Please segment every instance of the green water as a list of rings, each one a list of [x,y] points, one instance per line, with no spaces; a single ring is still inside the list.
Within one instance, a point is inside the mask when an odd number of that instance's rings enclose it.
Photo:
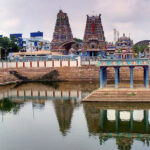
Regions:
[[[99,87],[99,83],[87,83],[83,82],[81,83],[71,82],[49,83],[29,83],[17,85],[12,85],[0,87],[0,149],[3,150],[100,150],[149,150],[150,132],[150,104],[130,104],[126,103],[122,104],[112,103],[81,103],[81,99],[88,95],[90,92]]]

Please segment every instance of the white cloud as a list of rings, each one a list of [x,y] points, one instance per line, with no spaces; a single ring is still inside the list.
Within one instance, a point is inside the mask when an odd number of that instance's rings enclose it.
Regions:
[[[150,0],[81,0],[50,0],[42,0],[44,1],[38,0],[6,0],[0,3],[0,12],[1,10],[0,17],[0,30],[8,34],[22,32],[24,37],[28,37],[31,32],[40,30],[44,32],[44,38],[51,40],[52,38],[53,32],[56,20],[56,15],[60,7],[69,15],[70,23],[74,37],[83,38],[85,27],[86,19],[86,15],[92,13],[93,9],[96,14],[102,13],[102,22],[104,29],[106,40],[110,41],[113,40],[113,29],[116,28],[120,31],[120,35],[125,32],[127,35],[131,32],[131,36],[135,42],[144,39],[150,39],[150,34],[149,30],[150,22],[150,10],[149,8],[150,4]]]
[[[20,20],[17,18],[10,18],[12,19],[8,19],[3,22],[1,26],[5,29],[12,28],[17,28],[20,24]]]

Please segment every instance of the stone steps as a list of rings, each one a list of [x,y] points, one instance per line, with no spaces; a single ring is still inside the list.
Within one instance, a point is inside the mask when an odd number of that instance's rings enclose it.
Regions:
[[[118,90],[114,89],[99,89],[95,91],[90,94],[85,98],[84,97],[83,101],[98,102],[150,102],[150,89],[116,89]]]

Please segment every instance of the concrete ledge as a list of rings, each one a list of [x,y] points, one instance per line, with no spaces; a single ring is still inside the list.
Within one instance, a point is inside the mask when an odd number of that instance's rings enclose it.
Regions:
[[[118,89],[107,88],[105,89],[98,89],[89,94],[89,95],[82,100],[84,102],[150,102],[150,89],[143,88],[131,89],[124,89],[126,88]]]

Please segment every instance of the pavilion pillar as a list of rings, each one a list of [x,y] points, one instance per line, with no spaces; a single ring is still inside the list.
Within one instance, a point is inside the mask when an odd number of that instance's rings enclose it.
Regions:
[[[146,79],[145,84],[146,88],[149,88],[149,67],[148,66],[144,67],[147,69],[145,69],[146,71],[145,75],[146,73],[145,78],[146,78],[145,81]]]
[[[103,129],[103,122],[104,118],[103,120],[104,116],[104,110],[100,110],[100,123],[102,131]]]
[[[146,66],[142,68],[144,68],[144,86],[147,88],[149,88],[149,68],[150,67]]]
[[[104,80],[103,82],[104,76],[104,68],[102,67],[100,67],[100,88],[103,88],[104,83],[103,85]]]
[[[118,69],[118,82],[120,82],[120,69]]]
[[[148,110],[144,110],[144,115],[145,125],[145,129],[147,133],[148,131],[149,123],[148,118],[149,120],[149,115]]]
[[[106,73],[105,71],[105,77],[106,79],[105,84],[107,84],[107,68],[105,69]]]
[[[130,111],[131,116],[130,121],[130,130],[132,133],[133,129],[133,111],[134,110]]]
[[[133,88],[133,71],[134,67],[132,67],[134,66],[130,67],[130,88]]]
[[[94,56],[94,51],[92,51],[92,56]]]
[[[118,77],[119,67],[114,67],[115,69],[115,87],[117,90],[118,86],[118,79],[119,81]]]
[[[143,67],[144,71],[144,85],[146,88],[146,69],[147,68]]]
[[[103,86],[105,86],[107,82],[107,71],[106,66],[103,70]]]
[[[119,111],[117,109],[115,112],[115,117],[116,121],[115,125],[116,127],[116,131],[118,131],[119,125],[119,117],[120,119]]]

